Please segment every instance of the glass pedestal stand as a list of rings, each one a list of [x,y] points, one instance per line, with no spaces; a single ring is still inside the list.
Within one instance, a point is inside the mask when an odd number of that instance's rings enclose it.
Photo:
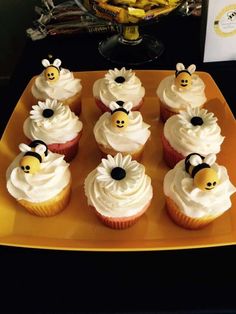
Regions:
[[[145,34],[142,37],[139,33],[139,25],[130,26],[124,25],[120,25],[120,33],[104,40],[100,43],[98,49],[102,56],[112,62],[123,64],[137,65],[152,61],[157,58],[161,55],[164,49],[163,44],[153,37]]]

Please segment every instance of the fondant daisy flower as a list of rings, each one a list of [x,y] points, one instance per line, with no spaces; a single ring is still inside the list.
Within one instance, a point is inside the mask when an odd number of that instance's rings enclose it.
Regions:
[[[47,126],[45,125],[50,124],[52,119],[54,119],[55,115],[59,115],[64,109],[64,105],[56,100],[54,99],[55,100],[46,99],[46,101],[44,102],[38,101],[37,105],[32,106],[32,110],[30,112],[30,119],[34,120],[39,126],[42,125]]]
[[[182,111],[178,114],[180,121],[181,124],[186,128],[193,129],[197,127],[199,128],[199,127],[203,128],[208,127],[214,124],[218,120],[214,115],[212,112],[208,112],[206,109],[192,108],[188,108],[187,111]]]
[[[114,158],[110,155],[107,156],[107,159],[102,159],[101,164],[97,168],[97,178],[96,178],[105,189],[109,189],[111,191],[121,191],[119,192],[126,191],[134,187],[139,179],[142,175],[144,171],[144,166],[140,165],[137,161],[131,159],[131,155],[123,156],[119,152]]]
[[[116,68],[113,70],[109,70],[107,74],[105,76],[105,80],[108,85],[115,86],[121,86],[126,82],[130,81],[134,75],[134,71],[133,73],[131,69],[127,71],[125,67],[122,67],[120,70]]]

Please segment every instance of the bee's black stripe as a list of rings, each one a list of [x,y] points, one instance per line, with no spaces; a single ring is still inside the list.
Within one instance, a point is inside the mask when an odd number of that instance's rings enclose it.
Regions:
[[[42,158],[38,153],[30,151],[26,152],[24,156],[32,156],[38,159],[40,163],[42,162]]]
[[[46,144],[41,140],[35,140],[28,145],[33,148],[34,148],[40,144],[44,145],[46,147],[46,151],[44,153],[46,157],[48,154],[48,149]]]
[[[175,74],[176,78],[179,74],[184,72],[189,74],[191,77],[191,73],[186,69],[182,70],[179,71],[177,70],[176,69]]]
[[[205,163],[201,163],[203,164],[200,164],[194,167],[191,174],[192,178],[194,178],[194,177],[197,173],[198,172],[202,169],[206,168],[210,168],[211,167],[207,164]]]
[[[118,108],[113,111],[112,110],[112,114],[118,111],[121,111],[127,114],[128,116],[129,113],[130,112],[125,109],[121,107],[122,108]]]
[[[198,155],[203,161],[204,159],[205,158],[201,155],[197,153],[190,153],[185,159],[185,168],[186,172],[190,173],[189,172],[190,165],[191,166],[192,166],[190,162],[189,161],[190,157],[194,155]]]

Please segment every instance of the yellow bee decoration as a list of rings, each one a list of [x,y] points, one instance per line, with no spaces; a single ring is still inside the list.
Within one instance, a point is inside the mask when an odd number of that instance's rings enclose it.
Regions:
[[[112,125],[115,127],[120,129],[123,128],[123,129],[127,127],[129,121],[128,114],[127,112],[122,110],[124,108],[120,108],[113,112],[111,117]]]
[[[117,101],[117,102],[112,101],[109,105],[109,107],[111,110],[111,122],[113,127],[118,130],[122,130],[126,128],[129,124],[129,119],[128,114],[132,107],[133,106],[131,102],[127,102],[125,103],[121,101]]]
[[[216,160],[216,156],[212,154],[207,155],[209,156],[204,157],[198,154],[194,153],[193,153],[189,155],[188,155],[185,160],[185,169],[190,175],[193,179],[193,182],[195,186],[204,191],[209,191],[215,188],[218,183],[219,183],[219,179],[217,174],[216,172],[211,166],[215,161]]]
[[[29,146],[23,143],[19,145],[20,150],[25,153],[19,163],[22,170],[26,173],[32,174],[33,175],[37,173],[40,169],[40,165],[44,157],[47,156],[48,152],[47,146],[43,141],[39,140],[34,140]]]
[[[40,168],[40,164],[42,161],[41,156],[37,154],[37,156],[34,152],[28,152],[27,155],[26,155],[21,159],[20,164],[21,169],[26,173],[34,174],[38,172]],[[32,155],[30,154],[32,153]]]
[[[49,60],[45,59],[43,59],[42,62],[42,64],[45,68],[44,72],[45,78],[49,83],[53,83],[57,82],[60,76],[60,70],[61,60],[59,59],[55,59],[53,63],[54,64],[50,64]]]
[[[186,70],[185,67],[182,63],[177,63],[176,67],[175,78],[175,84],[179,90],[187,90],[191,88],[192,84],[192,75],[195,71],[196,70],[196,66],[194,64],[190,65]]]

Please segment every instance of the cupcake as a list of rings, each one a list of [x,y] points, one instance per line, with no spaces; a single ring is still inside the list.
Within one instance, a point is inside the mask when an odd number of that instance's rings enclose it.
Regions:
[[[39,140],[37,140],[28,145],[22,143],[19,146],[21,152],[9,166],[6,173],[7,187],[8,192],[15,198],[17,202],[21,205],[30,213],[39,216],[52,216],[57,214],[63,210],[67,205],[69,203],[71,191],[71,175],[69,169],[69,165],[64,159],[62,155],[56,154],[49,151],[45,143]]]
[[[95,139],[100,150],[103,156],[110,155],[115,156],[119,151],[123,155],[131,155],[133,159],[140,159],[144,150],[145,145],[151,133],[149,129],[150,125],[146,124],[143,120],[141,113],[138,111],[131,111],[132,107],[132,102],[127,102],[122,104],[120,103],[112,102],[108,105],[111,112],[106,112],[102,114],[97,122],[94,127],[94,133]]]
[[[61,154],[65,156],[65,160],[69,162],[75,157],[78,151],[80,136],[81,138],[83,124],[75,114],[71,111],[69,107],[64,105],[56,100],[46,99],[46,101],[44,102],[39,101],[37,105],[32,106],[32,110],[30,111],[30,115],[25,121],[23,125],[23,130],[25,135],[30,141],[40,139],[46,143],[49,150],[55,153]]]
[[[139,110],[143,103],[145,92],[145,90],[140,80],[131,69],[127,71],[125,67],[124,67],[120,69],[115,68],[114,70],[109,70],[105,77],[99,79],[94,82],[93,89],[93,94],[97,105],[101,110],[103,112],[110,111],[109,105],[111,101],[120,101],[124,102],[131,101],[132,103],[132,110]]]
[[[85,194],[87,198],[88,204],[94,211],[100,220],[106,225],[115,229],[123,229],[131,226],[145,213],[151,202],[153,196],[153,192],[151,182],[151,178],[145,174],[145,167],[136,161],[131,159],[130,154],[124,157],[119,153],[114,157],[108,154],[107,159],[103,159],[98,167],[90,173],[85,180]]]
[[[164,192],[166,199],[166,207],[169,215],[175,223],[182,227],[189,229],[198,229],[207,225],[220,216],[231,207],[231,202],[230,197],[236,190],[236,188],[231,184],[225,167],[219,165],[215,162],[216,157],[213,153],[204,157],[199,154],[193,153],[188,155],[185,160],[181,160],[175,167],[168,172],[164,178]]]
[[[38,76],[36,78],[32,86],[31,91],[35,102],[39,101],[44,101],[49,98],[50,99],[55,99],[59,101],[63,102],[64,105],[68,105],[75,114],[79,116],[81,111],[81,94],[82,88],[81,84],[80,79],[74,77],[73,73],[68,70],[69,69],[60,68],[61,64],[61,59],[55,59],[51,65],[48,59],[43,59],[42,63],[45,68],[43,72]]]
[[[217,123],[217,119],[214,114],[204,109],[195,108],[193,109],[188,108],[187,111],[181,111],[179,114],[172,116],[165,122],[162,135],[163,155],[165,161],[168,166],[172,168],[181,160],[191,153],[197,151],[202,155],[205,156],[209,154],[216,154],[220,152],[222,143],[225,137],[221,135],[221,129]]]
[[[186,70],[182,63],[177,63],[176,68],[175,74],[168,76],[161,81],[157,89],[157,95],[160,100],[160,119],[164,122],[171,116],[178,113],[182,110],[186,110],[188,108],[202,108],[206,101],[205,90],[205,85],[201,78],[195,73],[196,67],[194,64],[190,65]]]

